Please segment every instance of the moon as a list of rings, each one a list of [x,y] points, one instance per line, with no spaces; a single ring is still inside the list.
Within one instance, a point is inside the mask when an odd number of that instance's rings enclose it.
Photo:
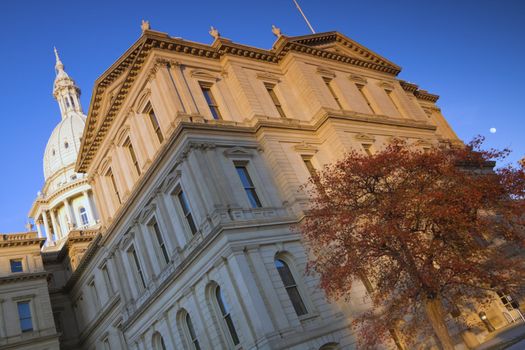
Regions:
[[[495,134],[497,130],[497,129],[493,127],[489,129],[490,133]]]

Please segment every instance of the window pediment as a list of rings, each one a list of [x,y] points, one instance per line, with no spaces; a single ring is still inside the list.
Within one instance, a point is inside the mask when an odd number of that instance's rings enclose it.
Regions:
[[[256,74],[257,79],[262,80],[266,82],[270,82],[274,84],[276,84],[280,82],[281,81],[279,77],[276,75],[269,72],[260,72]]]
[[[244,158],[250,158],[254,156],[253,150],[242,147],[236,147],[226,149],[223,153],[226,157],[231,158],[239,157]]]
[[[366,78],[360,75],[356,74],[351,74],[348,78],[352,81],[358,84],[366,85],[368,81],[367,80]]]
[[[205,70],[199,69],[195,69],[190,72],[191,77],[200,80],[207,82],[214,83],[216,82],[220,79],[217,75]]]
[[[365,133],[362,133],[355,135],[355,139],[359,141],[360,142],[365,142],[374,143],[376,139],[375,138],[375,137],[369,134]]]
[[[312,155],[318,152],[318,147],[315,146],[305,142],[305,141],[302,142],[294,146],[294,150],[302,154],[312,154]]]
[[[332,79],[335,78],[336,74],[335,72],[327,68],[323,67],[318,67],[317,69],[317,73],[324,77]]]

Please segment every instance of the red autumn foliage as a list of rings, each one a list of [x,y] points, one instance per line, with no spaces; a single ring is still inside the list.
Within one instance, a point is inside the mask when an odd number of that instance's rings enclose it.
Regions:
[[[356,280],[366,276],[375,288],[369,293],[371,308],[355,320],[354,324],[359,331],[359,342],[362,348],[373,348],[391,337],[391,329],[396,328],[407,345],[417,343],[434,333],[444,349],[451,349],[451,341],[444,320],[446,315],[459,309],[463,311],[474,302],[487,303],[497,290],[520,296],[523,292],[525,275],[524,235],[525,225],[525,171],[522,165],[518,167],[509,166],[493,170],[494,162],[506,158],[508,150],[481,150],[483,139],[478,137],[466,147],[455,149],[432,149],[427,152],[416,150],[402,141],[396,141],[378,153],[368,156],[354,151],[349,153],[340,161],[326,168],[310,179],[311,206],[300,228],[307,243],[310,255],[309,267],[320,275],[321,286],[332,300],[348,299]],[[461,316],[453,321],[460,322]]]

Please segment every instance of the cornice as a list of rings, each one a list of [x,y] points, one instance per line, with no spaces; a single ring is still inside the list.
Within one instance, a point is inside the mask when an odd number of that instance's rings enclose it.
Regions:
[[[434,103],[439,99],[439,96],[434,94],[432,94],[425,90],[418,90],[414,92],[414,94],[416,97],[416,98]]]
[[[269,63],[278,63],[291,51],[297,52],[395,75],[400,72],[400,68],[345,37],[339,33],[335,32],[322,33],[300,37],[284,38],[283,44],[272,50],[266,50],[234,43],[227,39],[221,38],[214,41],[212,46],[170,37],[166,34],[150,30],[146,30],[140,38],[96,81],[88,113],[88,118],[82,139],[80,151],[75,168],[76,172],[86,172],[98,149],[124,102],[146,59],[153,49],[195,56],[207,59],[217,60],[226,55],[233,55]],[[324,41],[337,41],[350,48],[354,48],[358,54],[362,55],[367,59],[362,59],[310,46],[313,41]],[[117,80],[122,79],[122,74],[127,74],[123,79],[121,84],[109,105],[107,111],[101,111],[103,97],[107,88]]]
[[[418,85],[408,82],[402,80],[398,80],[402,88],[406,91],[410,93],[413,93],[416,98],[434,103],[439,99],[439,95],[432,94],[425,90],[419,89]]]
[[[0,284],[16,283],[17,282],[32,280],[43,278],[47,278],[48,272],[44,271],[40,272],[28,273],[20,273],[2,277],[0,277]]]
[[[38,245],[40,248],[44,243],[46,238],[39,238],[37,232],[27,232],[23,233],[18,233],[0,234],[0,248],[8,247],[21,246]]]

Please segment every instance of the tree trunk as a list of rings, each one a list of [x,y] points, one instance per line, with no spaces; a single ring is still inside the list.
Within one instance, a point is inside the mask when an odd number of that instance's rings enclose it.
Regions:
[[[443,312],[441,301],[439,298],[431,298],[427,297],[425,301],[425,309],[427,317],[440,343],[443,350],[454,350],[454,343],[452,339],[449,334],[448,329],[444,321]]]

